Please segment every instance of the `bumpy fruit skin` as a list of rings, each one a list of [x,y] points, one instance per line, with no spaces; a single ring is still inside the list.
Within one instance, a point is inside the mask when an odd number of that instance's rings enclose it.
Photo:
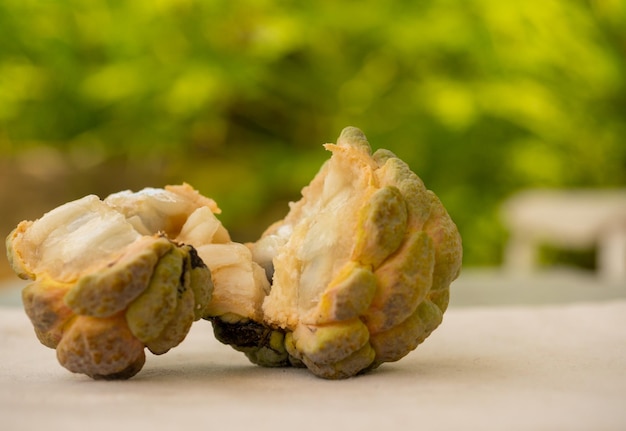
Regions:
[[[95,379],[127,379],[139,372],[144,364],[146,346],[153,354],[163,354],[180,343],[185,337],[193,322],[206,315],[213,288],[210,271],[189,242],[196,241],[202,244],[216,242],[229,243],[228,234],[212,213],[220,211],[213,201],[200,195],[188,185],[145,190],[136,193],[120,192],[101,200],[95,196],[87,196],[54,209],[38,220],[21,222],[7,238],[7,253],[15,272],[23,278],[34,280],[22,292],[25,311],[32,322],[37,336],[44,345],[56,349],[58,361],[70,371],[85,374]]]
[[[304,365],[317,376],[331,379],[346,378],[374,368],[385,362],[397,361],[414,349],[440,324],[448,303],[450,285],[460,272],[462,257],[461,236],[439,200],[404,162],[387,150],[379,150],[372,154],[368,141],[359,129],[350,127],[343,130],[336,144],[324,145],[333,154],[309,185],[303,189],[301,200],[292,204],[288,216],[270,227],[256,243],[250,245],[253,259],[263,267],[271,280],[271,288],[256,306],[261,310],[256,316],[243,316],[234,309],[228,314],[210,316],[217,338],[246,354],[251,361],[266,366]]]
[[[137,374],[145,363],[145,347],[155,354],[163,354],[183,341],[193,321],[203,318],[211,321],[217,339],[245,353],[252,362],[265,366],[304,366],[319,377],[334,379],[350,377],[403,357],[418,346],[441,322],[448,303],[450,285],[460,271],[462,257],[461,236],[440,201],[404,163],[388,150],[373,152],[361,130],[346,127],[335,144],[324,145],[332,154],[284,219],[269,227],[255,244],[236,244],[215,216],[217,205],[187,185],[116,193],[102,200],[92,195],[58,207],[35,221],[22,221],[7,239],[7,255],[17,275],[34,281],[23,290],[24,307],[42,344],[56,349],[59,362],[69,370],[99,379],[124,379]]]

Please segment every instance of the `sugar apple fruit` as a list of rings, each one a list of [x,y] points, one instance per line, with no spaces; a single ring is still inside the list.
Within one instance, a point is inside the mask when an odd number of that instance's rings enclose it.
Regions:
[[[349,377],[403,357],[424,340],[441,322],[448,303],[450,283],[459,275],[462,257],[461,236],[439,200],[404,162],[387,150],[379,150],[372,154],[368,141],[359,129],[350,127],[343,130],[336,144],[324,145],[333,154],[309,185],[303,189],[301,199],[291,205],[288,215],[268,228],[258,241],[249,245],[253,260],[263,267],[271,283],[269,293],[260,292],[253,299],[256,312],[252,315],[233,306],[223,313],[211,313],[215,335],[221,341],[245,353],[252,362],[266,366],[305,366],[317,376],[333,379]],[[220,291],[220,283],[215,283],[215,301],[224,303],[223,310],[229,301]]]
[[[162,189],[145,189],[137,193],[119,192],[102,200],[93,195],[65,204],[47,213],[37,221],[22,221],[7,238],[7,252],[10,263],[21,278],[35,280],[23,290],[23,304],[39,339],[44,345],[56,349],[59,362],[72,372],[83,373],[94,378],[114,379],[129,378],[141,369],[145,361],[144,347],[156,354],[165,353],[184,339],[193,321],[205,316],[211,297],[213,287],[210,271],[191,244],[219,243],[227,247],[230,240],[227,232],[213,214],[220,211],[215,202],[203,196],[186,184]]]

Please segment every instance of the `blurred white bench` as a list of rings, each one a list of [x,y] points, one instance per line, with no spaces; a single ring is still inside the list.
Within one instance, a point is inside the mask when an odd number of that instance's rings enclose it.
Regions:
[[[543,244],[564,248],[576,249],[597,247],[597,269],[602,277],[612,280],[626,280],[626,189],[610,190],[526,190],[511,197],[503,204],[502,215],[505,225],[510,231],[511,236],[505,252],[504,264],[507,269],[516,272],[531,272],[536,265],[538,247]]]

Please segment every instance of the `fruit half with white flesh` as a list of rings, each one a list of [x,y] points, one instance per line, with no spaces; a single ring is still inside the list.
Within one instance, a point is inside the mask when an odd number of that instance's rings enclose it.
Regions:
[[[270,288],[248,296],[254,298],[255,314],[240,312],[236,306],[223,313],[212,313],[211,318],[217,338],[243,352],[255,363],[268,366],[303,365],[318,376],[332,379],[349,377],[403,357],[418,346],[441,322],[448,303],[450,284],[461,272],[462,248],[459,232],[438,198],[404,162],[387,150],[372,151],[367,139],[359,129],[350,127],[343,130],[336,144],[324,145],[332,154],[309,185],[303,189],[301,199],[291,205],[287,216],[267,229],[258,241],[249,245],[253,260],[263,267],[271,280]]]

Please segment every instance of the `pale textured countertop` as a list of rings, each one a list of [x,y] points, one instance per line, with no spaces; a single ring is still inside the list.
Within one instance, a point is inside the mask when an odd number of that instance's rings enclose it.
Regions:
[[[0,306],[0,429],[5,431],[42,429],[83,430],[225,429],[278,430],[389,430],[393,429],[440,430],[625,430],[626,422],[626,298],[609,298],[559,303],[450,307],[442,324],[425,343],[398,363],[386,364],[371,374],[341,381],[324,381],[301,369],[266,369],[251,365],[243,355],[214,340],[209,322],[197,321],[184,343],[162,356],[149,355],[142,371],[130,381],[105,382],[70,373],[57,364],[54,351],[39,344],[23,311],[17,306]]]

